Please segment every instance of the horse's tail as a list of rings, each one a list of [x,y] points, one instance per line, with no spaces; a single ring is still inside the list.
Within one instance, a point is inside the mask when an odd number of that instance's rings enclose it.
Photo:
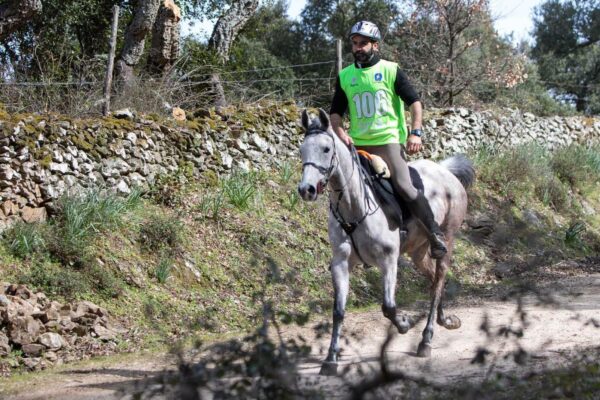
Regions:
[[[472,162],[463,154],[457,154],[440,162],[440,165],[448,169],[451,173],[457,177],[465,189],[470,187],[473,183],[475,179],[475,170]]]

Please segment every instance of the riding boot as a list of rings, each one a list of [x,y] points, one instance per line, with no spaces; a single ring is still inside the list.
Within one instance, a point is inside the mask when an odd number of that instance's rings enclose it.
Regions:
[[[421,190],[419,191],[416,199],[412,201],[407,201],[407,205],[412,214],[423,224],[428,233],[430,244],[432,258],[437,259],[441,259],[447,252],[444,235],[434,218],[434,216],[428,201]]]

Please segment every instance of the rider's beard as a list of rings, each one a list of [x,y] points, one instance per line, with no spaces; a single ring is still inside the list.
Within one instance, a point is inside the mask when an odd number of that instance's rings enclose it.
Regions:
[[[360,63],[364,63],[370,61],[374,53],[374,51],[371,47],[371,50],[367,52],[365,51],[359,50],[353,53],[354,58],[356,62]]]

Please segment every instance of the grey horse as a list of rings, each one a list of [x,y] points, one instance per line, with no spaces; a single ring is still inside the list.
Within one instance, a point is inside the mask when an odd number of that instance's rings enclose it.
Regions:
[[[429,242],[425,231],[414,218],[407,224],[408,235],[402,242],[399,227],[392,218],[388,218],[361,174],[356,157],[332,130],[327,113],[320,108],[318,118],[311,118],[305,110],[302,114],[302,124],[305,130],[305,137],[300,149],[303,168],[301,181],[298,186],[299,195],[306,201],[314,201],[328,186],[330,203],[328,230],[333,255],[330,266],[334,288],[333,325],[331,342],[327,357],[321,368],[321,374],[336,374],[340,349],[339,342],[349,287],[349,273],[352,267],[361,264],[377,266],[381,270],[384,290],[382,309],[384,316],[390,320],[402,335],[414,326],[409,316],[397,314],[395,298],[397,267],[401,253],[408,253],[417,268],[431,280],[431,304],[426,325],[417,352],[418,357],[430,357],[434,322],[448,329],[458,329],[461,323],[457,316],[445,314],[442,305],[442,297],[446,274],[451,262],[454,238],[464,219],[467,211],[467,199],[466,188],[474,181],[474,170],[471,162],[463,156],[454,156],[438,164],[428,160],[419,160],[409,164],[419,172],[424,184],[424,192],[430,203],[436,220],[446,236],[448,251],[443,259],[433,260],[429,253]]]

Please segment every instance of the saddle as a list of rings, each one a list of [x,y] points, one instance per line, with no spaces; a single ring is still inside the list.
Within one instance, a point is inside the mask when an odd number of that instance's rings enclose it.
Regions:
[[[406,233],[406,227],[412,216],[405,202],[399,194],[395,192],[390,180],[391,175],[388,166],[382,158],[362,150],[357,150],[359,160],[368,184],[371,186],[375,194],[381,205],[382,209],[388,218],[396,222],[402,232]],[[417,170],[409,166],[410,175],[413,186],[418,190],[423,191],[424,185],[420,175]]]

